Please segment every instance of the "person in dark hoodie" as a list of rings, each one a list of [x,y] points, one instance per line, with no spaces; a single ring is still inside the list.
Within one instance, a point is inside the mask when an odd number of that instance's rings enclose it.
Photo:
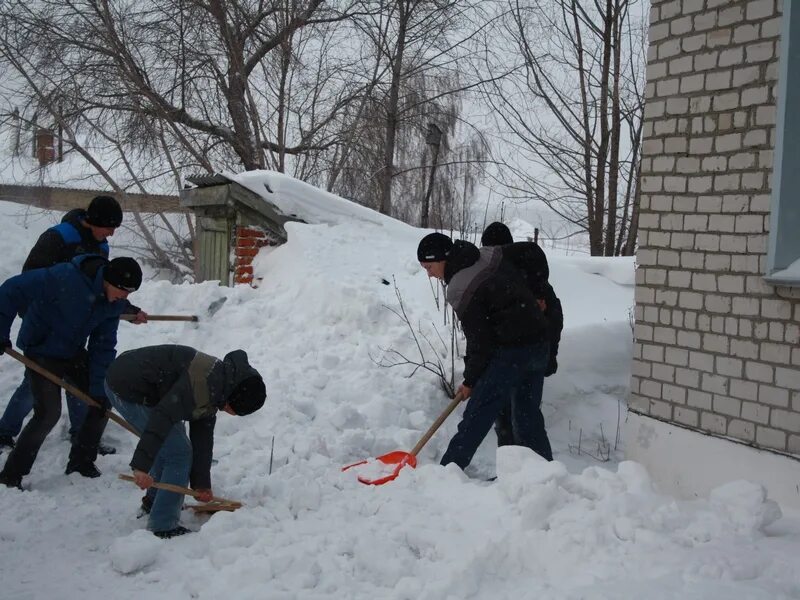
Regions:
[[[70,261],[77,255],[92,254],[109,258],[109,239],[120,225],[123,218],[121,207],[113,197],[102,195],[93,198],[87,209],[74,209],[65,214],[61,222],[42,233],[23,264],[22,272],[43,268]],[[24,420],[33,408],[33,396],[26,376],[11,397],[0,420],[0,447],[14,448],[14,438],[21,432]],[[67,405],[70,421],[69,438],[75,438],[86,415],[89,406],[66,392]],[[132,322],[138,324],[147,322],[147,313],[130,304],[124,312],[137,315]],[[116,449],[101,443],[99,447],[100,454],[113,454]]]
[[[148,528],[158,537],[169,538],[190,532],[178,523],[184,495],[151,487],[155,481],[183,486],[188,484],[201,494],[200,499],[208,502],[212,496],[210,472],[213,450],[213,434],[218,411],[240,416],[251,414],[262,407],[267,396],[262,376],[248,363],[247,354],[242,350],[231,351],[221,360],[187,346],[168,344],[140,348],[122,353],[109,367],[106,378],[106,392],[112,404],[126,420],[142,433],[130,463],[136,483],[148,492],[141,504],[144,512],[149,513]],[[189,438],[185,432],[184,421],[189,421]]]
[[[558,371],[557,357],[563,325],[563,313],[561,303],[549,281],[549,269],[545,254],[535,242],[523,242],[514,244],[512,235],[507,226],[500,222],[492,222],[484,231],[481,238],[481,245],[485,247],[502,246],[507,257],[520,269],[527,284],[537,298],[538,304],[548,321],[549,360],[542,377],[547,377]],[[515,438],[510,410],[504,407],[500,412],[495,423],[498,447],[515,444]],[[552,452],[545,432],[545,437],[538,441],[536,451],[546,459],[552,460]],[[537,411],[536,419],[544,423],[540,401]]]
[[[537,421],[535,407],[541,399],[541,381],[549,356],[547,322],[539,307],[534,294],[525,283],[519,271],[509,263],[500,247],[485,247],[481,249],[463,240],[453,241],[443,233],[432,233],[422,238],[417,251],[418,260],[428,275],[444,281],[447,286],[446,297],[460,321],[467,342],[463,382],[457,392],[469,400],[455,434],[441,460],[442,466],[453,462],[463,469],[467,466],[503,408],[510,407],[517,443],[535,450],[536,441],[541,435],[545,424]]]
[[[103,384],[107,367],[115,357],[119,318],[127,304],[124,300],[141,285],[142,273],[137,261],[128,257],[120,257],[111,261],[96,255],[81,255],[66,263],[62,263],[46,269],[34,269],[6,280],[0,287],[0,348],[12,347],[9,338],[11,326],[17,314],[24,314],[16,343],[26,356],[55,375],[69,380],[104,407],[108,405]],[[60,387],[29,368],[26,374],[29,379],[34,398],[34,414],[23,429],[0,474],[0,483],[21,489],[21,479],[30,472],[43,441],[58,421],[61,411]],[[98,477],[100,473],[94,464],[101,435],[107,420],[104,409],[90,407],[71,449],[66,474],[77,472],[86,477]]]

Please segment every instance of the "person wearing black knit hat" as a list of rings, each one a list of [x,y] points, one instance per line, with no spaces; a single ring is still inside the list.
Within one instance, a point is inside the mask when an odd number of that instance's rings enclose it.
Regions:
[[[444,270],[447,258],[453,247],[453,243],[450,237],[438,232],[426,235],[420,242],[417,251],[417,256],[418,260],[430,277],[435,277],[440,279],[444,279]]]
[[[85,222],[91,225],[102,228],[117,228],[121,225],[123,214],[120,205],[113,197],[102,195],[93,198],[86,211]]]
[[[122,222],[123,214],[119,204],[113,197],[103,195],[93,198],[87,209],[73,209],[66,213],[60,222],[42,233],[30,251],[22,267],[22,272],[49,267],[70,261],[76,256],[90,254],[108,258],[110,253],[109,240]],[[14,439],[21,431],[26,417],[33,409],[33,396],[28,378],[26,376],[11,396],[0,419],[0,447],[14,448]],[[66,391],[66,401],[70,420],[69,432],[70,438],[75,438],[86,415],[87,405]],[[137,325],[147,322],[147,313],[130,303],[124,312],[135,316],[129,322]],[[112,454],[116,452],[115,447],[100,443],[100,454]]]
[[[512,235],[508,227],[504,224],[500,222],[494,222],[486,227],[481,237],[481,246],[500,246],[513,243],[513,239]]]
[[[23,315],[16,344],[27,357],[60,378],[69,380],[102,407],[107,405],[103,382],[106,370],[114,358],[120,317],[129,304],[123,300],[141,283],[141,270],[132,258],[119,258],[111,263],[103,256],[81,255],[66,263],[61,263],[46,269],[33,269],[6,280],[0,287],[0,348],[10,347],[10,329],[17,314]],[[0,483],[10,487],[21,487],[21,479],[30,472],[42,443],[59,419],[61,411],[61,387],[29,368],[26,373],[33,393],[35,410],[20,434],[0,473]],[[71,448],[66,474],[76,472],[85,477],[99,477],[100,473],[94,464],[103,430],[107,421],[105,409],[92,406],[88,410]]]
[[[118,289],[123,290],[129,293],[136,291],[141,286],[142,280],[142,272],[140,267],[135,259],[128,257],[119,257],[110,261],[104,272],[104,281]]]
[[[188,484],[199,493],[199,500],[208,501],[213,497],[210,475],[214,428],[218,411],[238,416],[248,415],[262,408],[266,399],[266,389],[261,375],[249,364],[247,354],[242,350],[235,350],[219,359],[187,346],[167,344],[140,348],[122,353],[107,370],[106,391],[112,404],[122,416],[142,433],[130,463],[136,483],[148,492],[142,502],[142,510],[149,514],[148,527],[157,537],[169,538],[190,532],[178,524],[184,495],[153,488],[153,482],[168,483],[184,487]],[[186,435],[184,421],[189,423],[190,436]]]
[[[447,260],[446,259],[453,246],[451,238],[439,232],[435,232],[427,235],[419,242],[417,253],[417,257],[420,262],[434,262]]]
[[[458,317],[466,339],[463,380],[456,393],[462,398],[469,400],[455,434],[441,460],[442,466],[455,462],[462,470],[468,465],[502,409],[509,406],[520,433],[519,443],[536,451],[537,426],[528,407],[536,402],[536,382],[546,366],[548,356],[547,323],[521,273],[505,259],[502,247],[485,247],[480,249],[465,240],[452,241],[446,236],[438,233],[425,236],[418,246],[417,257],[428,276],[442,280],[446,285],[446,298]]]
[[[543,379],[555,373],[558,367],[557,357],[563,323],[563,313],[561,303],[548,279],[549,271],[544,253],[535,242],[527,242],[513,243],[513,238],[507,226],[500,222],[492,222],[484,231],[481,238],[481,244],[486,247],[502,246],[505,258],[521,271],[528,286],[537,298],[537,302],[548,323],[549,353],[548,364],[543,373],[537,375],[537,394],[533,399],[537,401],[530,409],[537,424],[538,433],[534,442],[534,450],[545,458],[552,459],[552,451],[544,424],[544,417],[541,412],[541,401],[543,389]],[[519,444],[519,436],[515,431],[510,406],[500,411],[495,422],[495,429],[498,447]]]

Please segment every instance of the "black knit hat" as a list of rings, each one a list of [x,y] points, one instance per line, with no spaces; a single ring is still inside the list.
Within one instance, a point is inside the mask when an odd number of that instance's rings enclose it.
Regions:
[[[482,235],[481,240],[481,246],[496,246],[509,244],[513,242],[513,237],[508,227],[504,224],[500,222],[494,222],[487,226]]]
[[[244,416],[252,413],[258,410],[264,405],[266,398],[266,391],[263,379],[259,376],[252,376],[239,383],[234,389],[228,399],[228,403],[233,411],[239,416]]]
[[[130,292],[136,291],[140,286],[142,282],[142,272],[140,266],[133,258],[127,257],[119,257],[110,261],[105,268],[104,277],[105,281],[116,288]]]
[[[419,262],[436,262],[446,260],[449,253],[453,245],[452,240],[448,236],[437,232],[426,235],[420,242],[418,246],[417,255]]]
[[[95,196],[87,208],[85,222],[91,225],[99,227],[111,227],[115,228],[119,227],[122,221],[123,215],[120,205],[112,196]]]

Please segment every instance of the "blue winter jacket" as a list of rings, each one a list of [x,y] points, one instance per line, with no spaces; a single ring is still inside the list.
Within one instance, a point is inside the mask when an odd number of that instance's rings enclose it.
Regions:
[[[11,324],[18,313],[24,313],[16,345],[28,355],[64,359],[73,359],[88,344],[90,375],[90,396],[105,397],[103,384],[107,368],[115,357],[119,316],[128,305],[125,301],[108,302],[103,290],[103,275],[107,261],[100,256],[82,255],[67,263],[61,263],[49,268],[31,270],[10,278],[0,286],[0,340],[9,340]]]

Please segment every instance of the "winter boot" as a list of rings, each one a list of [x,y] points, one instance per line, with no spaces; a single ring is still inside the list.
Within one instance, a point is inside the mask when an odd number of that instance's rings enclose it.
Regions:
[[[115,447],[105,444],[101,442],[98,446],[98,454],[103,456],[116,454],[117,451]]]
[[[164,539],[168,539],[190,533],[192,531],[182,526],[178,526],[172,529],[163,531],[157,531],[153,532],[155,536]]]
[[[15,443],[13,437],[9,435],[0,435],[0,449],[6,447],[10,449],[14,449]]]
[[[87,461],[81,461],[73,459],[69,459],[65,472],[68,475],[74,472],[78,473],[84,477],[91,478],[96,478],[101,476],[101,472],[97,468],[93,462]]]
[[[98,445],[97,452],[98,454],[103,456],[116,454],[117,451],[115,447],[105,444],[101,441]],[[77,434],[71,434],[70,439],[72,446],[78,446],[78,438]]]
[[[21,483],[21,477],[9,474],[4,471],[0,473],[0,484],[4,485],[10,488],[15,488],[21,490],[23,489]]]

